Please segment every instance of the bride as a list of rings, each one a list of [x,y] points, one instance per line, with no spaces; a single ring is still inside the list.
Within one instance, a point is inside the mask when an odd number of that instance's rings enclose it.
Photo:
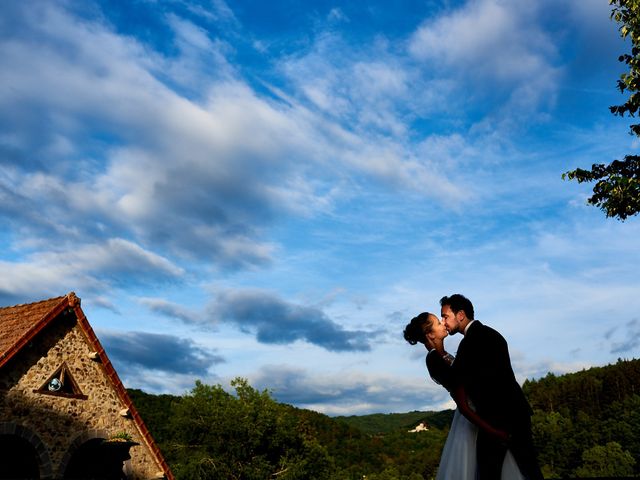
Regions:
[[[479,427],[503,442],[508,443],[509,434],[493,427],[476,414],[462,387],[453,385],[447,383],[443,370],[446,366],[443,361],[452,364],[455,358],[444,351],[443,340],[448,334],[444,326],[434,314],[425,312],[413,318],[404,331],[404,338],[412,345],[422,343],[428,351],[426,359],[427,368],[432,379],[443,386],[448,390],[455,401],[457,406],[447,439],[444,446],[439,465],[436,480],[476,480],[476,439]],[[501,480],[525,480],[510,451],[507,451],[503,465]]]

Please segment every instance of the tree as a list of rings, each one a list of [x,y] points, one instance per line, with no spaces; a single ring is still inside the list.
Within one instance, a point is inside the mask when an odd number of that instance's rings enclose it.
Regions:
[[[332,465],[326,450],[312,436],[307,434],[305,425],[300,423],[287,406],[278,403],[272,399],[268,391],[259,392],[250,386],[245,379],[237,378],[230,383],[235,389],[235,395],[228,394],[220,385],[210,386],[197,381],[194,389],[174,405],[171,421],[175,444],[165,452],[176,477],[198,480],[260,480],[274,478],[281,480],[321,479],[328,478]]]
[[[574,471],[576,476],[584,478],[605,476],[614,478],[632,476],[634,472],[633,469],[635,462],[634,458],[628,451],[624,450],[620,444],[616,442],[609,442],[605,446],[597,445],[589,449],[584,451],[582,457],[583,461],[583,465]]]
[[[534,440],[542,470],[548,476],[552,478],[562,476],[569,473],[580,464],[580,458],[581,450],[580,443],[577,439],[576,429],[571,419],[558,412],[545,412],[541,410],[536,410],[532,418],[532,427]]]
[[[626,155],[623,160],[614,160],[609,164],[594,164],[590,171],[579,168],[562,174],[563,179],[575,180],[579,183],[596,181],[592,195],[587,202],[602,209],[608,217],[615,217],[623,221],[628,217],[640,213],[640,155]],[[631,95],[624,104],[610,107],[610,111],[617,116],[627,115],[634,117],[640,107],[640,0],[609,0],[609,4],[613,6],[611,16],[619,25],[620,34],[624,39],[629,38],[631,42],[631,53],[620,55],[619,60],[627,65],[629,69],[628,73],[622,73],[617,83],[618,89],[623,93],[627,92]],[[632,124],[630,128],[630,134],[640,137],[640,124]]]

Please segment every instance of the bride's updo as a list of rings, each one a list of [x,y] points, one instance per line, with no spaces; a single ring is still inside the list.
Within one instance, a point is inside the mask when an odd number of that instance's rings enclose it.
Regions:
[[[428,312],[423,312],[413,318],[404,330],[404,337],[407,342],[412,345],[425,342],[425,334],[429,333],[433,326],[433,315]]]

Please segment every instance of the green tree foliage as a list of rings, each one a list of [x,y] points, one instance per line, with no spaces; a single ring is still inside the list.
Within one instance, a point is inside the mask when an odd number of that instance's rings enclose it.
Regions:
[[[244,379],[236,379],[232,384],[236,392],[230,394],[219,385],[211,386],[198,382],[192,391],[182,396],[150,395],[135,389],[128,391],[178,479],[253,479],[400,480],[434,479],[442,449],[448,433],[452,412],[415,412],[331,418],[325,415],[276,402],[267,391],[256,391]],[[523,388],[535,411],[531,422],[541,465],[546,478],[622,477],[640,475],[640,360],[620,360],[615,364],[560,376],[550,374],[536,381],[526,381]],[[408,433],[419,422],[427,422],[431,428],[426,432]]]
[[[616,442],[610,442],[605,445],[597,445],[584,451],[582,455],[583,465],[575,470],[575,476],[585,478],[594,477],[605,477],[616,478],[633,476],[634,471],[635,459],[628,451],[624,450],[620,444]]]
[[[573,433],[575,431],[572,420],[557,412],[544,412],[537,409],[532,419],[532,428],[535,441],[538,448],[539,461],[544,473],[547,478],[559,478],[561,473],[573,470],[573,460],[581,455],[582,450],[580,444]]]
[[[277,403],[267,391],[257,392],[244,379],[236,379],[232,384],[236,394],[229,394],[220,385],[212,386],[198,382],[192,391],[181,397],[166,395],[150,395],[138,390],[129,390],[130,395],[178,479],[297,479],[352,480],[392,478],[396,480],[430,479],[434,477],[447,433],[448,423],[445,429],[433,428],[428,432],[416,434],[406,431],[430,416],[432,412],[415,412],[389,416],[391,420],[375,419],[387,426],[384,434],[370,435],[344,421],[315,412]],[[436,419],[444,416],[437,412]]]
[[[335,418],[357,428],[362,431],[372,435],[389,433],[398,430],[404,429],[408,430],[423,422],[432,427],[441,429],[449,427],[453,418],[454,410],[445,410],[440,412],[428,412],[416,411],[404,413],[376,414],[372,414],[355,416],[343,416]]]
[[[137,409],[143,416],[146,426],[153,434],[155,441],[162,444],[173,438],[172,419],[173,411],[175,404],[181,400],[181,397],[170,395],[151,395],[137,389],[129,389],[128,393]]]
[[[543,471],[547,478],[625,477],[640,474],[638,467],[640,460],[640,366],[640,360],[620,360],[615,364],[561,376],[549,375],[535,382],[527,381],[523,387],[535,411],[532,421],[534,437]],[[597,453],[602,453],[605,448],[608,453],[620,455],[619,461],[610,456],[600,460],[602,464],[597,463],[592,457]],[[621,470],[612,475],[604,465],[608,462],[619,462]],[[621,445],[622,451],[617,450],[610,443]]]
[[[176,405],[171,421],[175,442],[167,455],[172,460],[171,465],[177,477],[195,479],[233,479],[262,480],[268,478],[277,478],[285,480],[308,478],[326,479],[330,468],[330,461],[326,452],[289,413],[286,407],[275,402],[266,391],[259,392],[249,386],[246,380],[236,379],[232,383],[237,395],[230,395],[219,386],[210,386],[197,382],[195,388]]]
[[[640,210],[640,155],[626,155],[623,160],[615,160],[608,164],[594,164],[590,171],[579,168],[563,174],[563,179],[575,180],[580,183],[596,181],[592,195],[587,202],[602,209],[608,217],[615,217],[624,221],[627,217],[636,215]],[[634,117],[640,107],[640,0],[609,0],[609,4],[613,6],[611,16],[618,24],[621,36],[631,41],[631,53],[622,54],[618,59],[628,66],[628,72],[623,73],[618,81],[618,88],[622,93],[629,92],[629,97],[624,104],[610,107],[611,112],[618,116],[628,115]],[[633,124],[630,128],[630,134],[640,137],[640,124]]]
[[[524,383],[523,388],[533,408],[548,411],[559,411],[564,407],[569,407],[574,413],[580,411],[593,415],[597,415],[606,410],[605,408],[614,402],[623,400],[631,394],[640,394],[640,360],[634,360],[628,361],[619,359],[616,364],[603,367],[597,367],[567,375],[557,376],[550,374],[534,382],[528,381]]]

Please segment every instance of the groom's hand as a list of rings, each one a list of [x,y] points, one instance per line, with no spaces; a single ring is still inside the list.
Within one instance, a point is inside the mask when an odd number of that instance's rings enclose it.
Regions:
[[[434,343],[430,338],[425,336],[425,345],[428,351],[430,351],[434,349],[435,348],[435,344]]]
[[[433,347],[438,353],[439,355],[444,357],[446,354],[444,347],[443,339],[439,339],[435,338],[437,339],[430,340],[430,342]]]

